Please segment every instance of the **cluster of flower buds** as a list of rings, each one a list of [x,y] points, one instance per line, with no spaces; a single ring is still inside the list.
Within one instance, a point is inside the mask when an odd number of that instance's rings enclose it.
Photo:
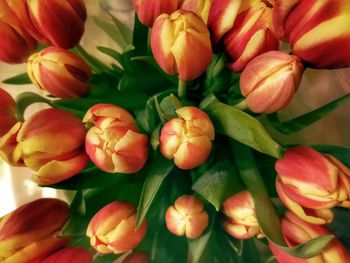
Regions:
[[[38,260],[38,262],[66,244],[69,240],[66,238],[59,238],[58,233],[66,222],[69,215],[68,205],[63,200],[43,198],[26,204],[18,208],[0,219],[0,262],[9,262],[24,263]]]
[[[176,199],[175,204],[167,209],[165,219],[168,230],[175,235],[180,236],[185,236],[189,239],[195,239],[201,236],[207,227],[209,219],[207,213],[204,209],[203,203],[195,196],[183,195]]]
[[[88,226],[86,233],[90,240],[91,246],[95,248],[99,253],[106,254],[113,253],[117,254],[126,252],[136,247],[142,240],[146,234],[147,226],[146,221],[143,221],[138,229],[135,229],[136,221],[136,211],[134,205],[124,202],[116,201],[107,205],[97,212],[91,220]]]
[[[248,239],[254,236],[263,237],[261,230],[256,217],[254,201],[249,192],[245,190],[238,193],[232,196],[223,203],[221,210],[225,216],[223,223],[223,227],[226,232],[236,238],[241,239]]]
[[[282,159],[279,159],[276,163],[275,168],[278,174],[276,181],[276,185],[277,191],[282,201],[287,207],[290,210],[305,221],[315,224],[323,224],[330,223],[333,218],[333,214],[330,209],[336,206],[350,207],[350,170],[332,156],[322,154],[310,147],[306,146],[299,146],[288,150]]]
[[[306,242],[318,237],[333,234],[326,227],[308,223],[302,220],[298,216],[288,211],[282,221],[282,230],[284,239],[288,246],[295,246]],[[272,244],[270,243],[271,250],[279,263],[309,263],[313,262],[324,263],[336,262],[341,263],[346,263],[350,262],[350,257],[349,253],[339,240],[333,237],[333,240],[322,250],[320,254],[314,257],[307,259],[303,259],[294,257],[281,250]]]
[[[212,146],[212,140],[214,140],[215,132],[213,124],[207,114],[201,110],[193,106],[188,106],[177,109],[176,112],[179,118],[173,118],[164,125],[161,131],[160,140],[160,150],[163,155],[164,156],[169,159],[174,159],[176,166],[182,169],[192,169],[202,164],[206,161],[210,154]]]
[[[147,135],[139,133],[134,119],[132,115],[124,109],[112,104],[96,104],[88,110],[83,119],[88,126],[93,125],[89,130],[86,137],[86,151],[90,158],[101,170],[112,173],[134,173],[142,169],[146,162],[148,157],[149,140]]]

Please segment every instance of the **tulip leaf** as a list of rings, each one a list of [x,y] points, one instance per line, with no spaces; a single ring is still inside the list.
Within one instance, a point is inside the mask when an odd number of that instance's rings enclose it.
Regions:
[[[331,155],[340,161],[348,167],[350,167],[350,148],[348,147],[332,145],[311,145],[312,147],[321,152],[327,154]]]
[[[279,121],[276,113],[272,115],[268,115],[267,118],[272,126],[281,133],[286,135],[294,133],[299,131],[307,127],[316,122],[335,109],[339,106],[345,103],[350,98],[350,94],[346,94],[346,95],[342,97],[330,102],[323,106],[310,112],[290,120],[281,122]]]
[[[92,55],[87,52],[82,46],[78,45],[76,45],[72,50],[72,52],[76,53],[77,55],[81,57],[87,62],[94,72],[100,73],[104,71],[106,72],[110,71],[110,68],[103,63],[98,59]]]
[[[151,164],[146,176],[139,203],[137,216],[137,220],[136,227],[138,228],[141,224],[145,218],[164,180],[168,176],[172,170],[174,166],[173,161],[165,159],[159,152],[156,152],[155,157]]]
[[[257,218],[259,225],[267,239],[280,249],[293,256],[301,258],[309,258],[318,254],[326,247],[333,237],[328,235],[319,237],[297,246],[291,247],[286,246],[286,244],[283,238],[280,220],[266,189],[266,187],[261,177],[250,148],[232,141],[232,145],[236,161],[242,180],[247,187],[254,200]]]
[[[236,108],[220,102],[219,102],[212,93],[201,103],[200,107],[207,112],[214,124],[216,132],[227,136],[253,148],[256,150],[274,157],[277,158],[281,157],[282,153],[282,148],[269,134],[261,123],[257,119],[242,111]]]
[[[216,210],[219,211],[222,203],[224,201],[232,195],[242,190],[242,186],[239,180],[237,172],[227,160],[220,162],[215,164],[207,171],[193,184],[192,189],[198,193],[215,207]]]
[[[148,49],[148,41],[149,29],[140,22],[137,15],[135,15],[133,33],[133,44],[135,47],[135,53],[139,55],[147,55],[149,50]]]
[[[21,92],[15,99],[18,113],[20,118],[23,118],[24,113],[28,106],[35,103],[45,103],[51,106],[52,106],[52,102],[48,99],[41,96],[33,92]]]
[[[27,73],[23,73],[9,78],[2,81],[2,83],[7,84],[23,85],[28,84],[32,84],[32,83]]]
[[[107,255],[99,254],[95,257],[94,258],[93,262],[96,263],[108,263],[115,262],[118,258],[122,256],[124,254],[111,254]]]
[[[99,46],[96,48],[102,53],[111,57],[117,61],[117,62],[123,66],[123,56],[119,53],[113,49],[107,47]]]

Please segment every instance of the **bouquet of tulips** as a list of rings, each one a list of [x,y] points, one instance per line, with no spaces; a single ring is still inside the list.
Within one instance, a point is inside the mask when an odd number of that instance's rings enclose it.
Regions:
[[[99,45],[96,51],[112,57],[113,63],[104,63],[79,45],[87,15],[84,0],[0,0],[0,60],[7,63],[27,63],[27,72],[2,81],[16,85],[32,83],[47,95],[25,92],[13,99],[5,89],[0,89],[0,157],[12,166],[25,166],[32,170],[34,182],[40,186],[75,191],[70,204],[57,199],[43,198],[24,205],[0,219],[0,263],[22,263],[157,262],[231,263],[296,262],[350,263],[348,231],[350,200],[350,149],[342,146],[320,145],[289,145],[271,136],[271,129],[290,135],[314,123],[350,98],[349,94],[295,118],[287,120],[281,119],[278,112],[289,104],[297,90],[306,68],[331,69],[350,67],[350,0],[132,0],[136,20],[131,33],[112,13],[107,21],[95,17],[96,25],[121,47],[121,51]],[[40,102],[49,106],[29,116],[25,112],[28,106]]]

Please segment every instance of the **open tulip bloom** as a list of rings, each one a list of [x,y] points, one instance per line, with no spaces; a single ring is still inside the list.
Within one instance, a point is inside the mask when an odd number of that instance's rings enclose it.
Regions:
[[[350,148],[347,127],[338,129],[339,134],[330,134],[326,126],[322,132],[325,138],[305,137],[298,132],[305,128],[313,135],[320,131],[311,126],[336,108],[337,114],[347,114],[340,108],[349,97],[350,41],[350,0],[123,0],[136,12],[129,17],[135,21],[126,25],[109,3],[113,0],[94,1],[102,7],[100,16],[90,10],[91,1],[77,0],[0,0],[0,61],[9,64],[25,63],[26,72],[11,76],[12,66],[0,65],[9,77],[0,86],[0,158],[10,166],[21,167],[13,176],[17,182],[30,176],[35,186],[70,191],[65,201],[43,198],[25,204],[12,211],[2,211],[10,197],[0,196],[0,263],[86,263],[95,262],[144,263],[149,262],[240,263],[349,263],[350,203]],[[319,99],[305,94],[318,94],[330,99],[320,84],[338,85],[338,97],[320,105]],[[84,33],[92,24],[99,29],[93,37]],[[99,42],[102,38],[114,41],[118,49]],[[321,83],[315,80],[320,73],[332,78]],[[21,84],[33,84],[33,92],[24,91]],[[306,102],[312,101],[312,111],[305,110]],[[335,78],[345,72],[344,81]],[[297,108],[298,116],[290,115]],[[39,108],[29,107],[40,102]]]

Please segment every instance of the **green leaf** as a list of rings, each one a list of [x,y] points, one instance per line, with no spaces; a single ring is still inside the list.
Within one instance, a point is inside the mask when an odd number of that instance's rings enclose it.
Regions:
[[[75,194],[70,206],[70,210],[75,213],[79,215],[84,216],[86,212],[86,207],[85,200],[83,194],[84,193],[80,190],[78,190]]]
[[[238,192],[243,189],[237,173],[230,163],[226,160],[215,164],[196,181],[192,187],[192,189],[198,193],[215,207],[216,210],[219,211],[222,203],[224,201],[232,195]]]
[[[165,179],[172,170],[174,166],[173,161],[165,159],[158,151],[156,155],[148,172],[146,178],[142,191],[141,196],[139,203],[137,217],[137,221],[136,226],[138,228],[145,218],[161,186]]]
[[[291,134],[303,129],[308,126],[316,122],[345,102],[350,98],[350,94],[346,94],[346,95],[327,104],[321,107],[303,115],[287,121],[279,122],[276,114],[267,117],[271,125],[282,134]]]
[[[110,255],[97,254],[99,255],[95,256],[93,262],[96,263],[108,263],[115,262],[119,257],[123,255],[124,254],[108,254]]]
[[[142,55],[147,55],[148,53],[148,38],[149,30],[146,26],[142,25],[140,21],[139,20],[137,15],[135,15],[134,25],[133,32],[133,44],[135,47],[135,54]]]
[[[97,46],[97,49],[104,54],[109,56],[116,60],[118,62],[122,65],[123,65],[123,60],[122,55],[115,50],[110,48],[101,46]]]
[[[269,196],[263,181],[261,177],[250,149],[247,147],[238,143],[233,143],[232,145],[236,161],[242,180],[247,187],[254,200],[256,214],[260,228],[269,241],[290,255],[301,258],[309,258],[318,254],[326,247],[333,237],[334,236],[322,236],[294,247],[287,247],[282,235],[282,232],[280,220]]]
[[[52,105],[51,101],[33,92],[21,92],[15,99],[19,116],[19,118],[23,118],[24,113],[28,106],[35,103],[45,103],[51,106]]]
[[[236,108],[220,102],[216,99],[214,95],[210,95],[199,106],[207,112],[214,124],[216,132],[227,136],[234,139],[259,151],[277,158],[281,157],[282,153],[282,148],[269,134],[263,126],[257,119],[242,111]]]
[[[2,83],[7,84],[12,84],[19,85],[30,84],[32,83],[27,73],[23,73],[9,78],[2,81]]]
[[[82,46],[78,45],[77,45],[72,49],[72,53],[73,52],[84,59],[90,66],[94,72],[100,73],[104,71],[106,72],[110,71],[110,68],[108,67],[98,59],[92,55],[87,52]]]

